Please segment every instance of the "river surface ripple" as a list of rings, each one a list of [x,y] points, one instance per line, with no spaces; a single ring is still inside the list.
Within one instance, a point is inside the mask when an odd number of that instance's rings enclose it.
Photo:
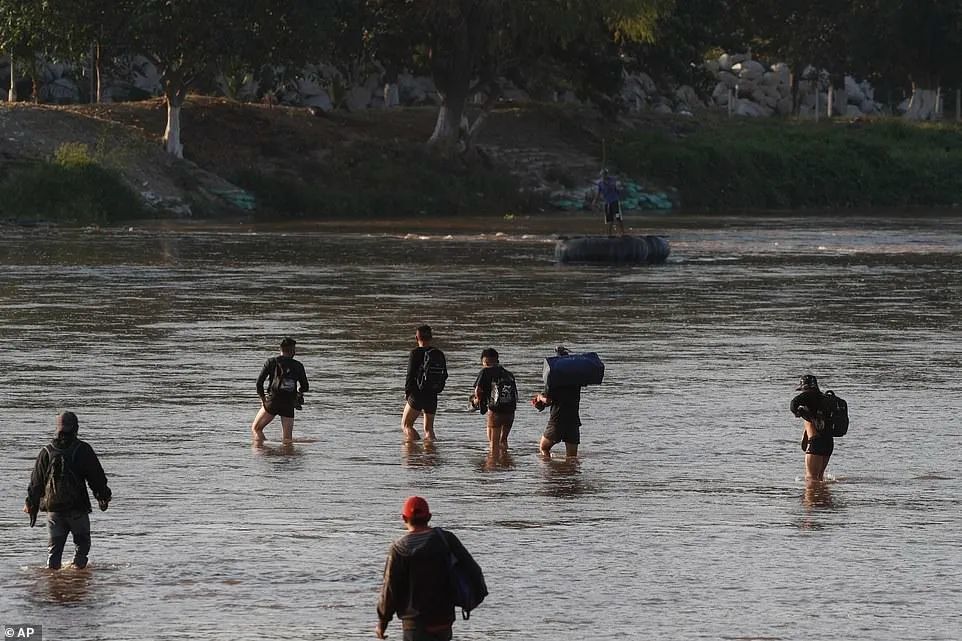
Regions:
[[[631,220],[640,231],[670,237],[672,258],[659,267],[563,267],[553,264],[552,231],[585,232],[598,223],[579,218],[342,226],[158,225],[111,231],[0,228],[0,369],[8,374],[0,405],[0,441],[5,481],[0,488],[0,623],[41,623],[46,639],[371,639],[377,594],[387,544],[402,533],[398,513],[404,497],[417,492],[430,500],[435,523],[455,531],[483,566],[491,594],[468,622],[458,622],[454,638],[467,640],[696,639],[957,640],[962,629],[962,471],[959,379],[962,350],[962,221],[938,216],[761,218],[680,216]],[[508,461],[487,461],[482,419],[466,407],[481,348],[495,346],[526,396],[538,391],[543,357],[558,344],[603,355],[607,381],[584,392],[582,458],[542,462],[535,448],[546,417],[526,405],[518,411]],[[51,434],[54,414],[68,407],[80,415],[82,436],[99,451],[115,496],[108,513],[94,512],[90,570],[44,571],[45,529],[29,529],[20,510],[34,456]],[[294,435],[317,442],[252,448],[247,433],[257,405],[252,381],[282,335],[294,335],[312,387]],[[399,426],[406,355],[418,322],[433,324],[452,373],[436,419],[441,440],[433,450],[401,447]],[[834,481],[817,490],[804,487],[799,422],[787,412],[795,381],[808,370],[849,401],[852,425],[828,467]]]

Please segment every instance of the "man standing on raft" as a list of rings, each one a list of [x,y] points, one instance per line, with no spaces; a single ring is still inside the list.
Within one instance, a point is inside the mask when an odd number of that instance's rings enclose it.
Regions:
[[[605,221],[608,236],[612,236],[613,228],[616,220],[620,236],[624,236],[625,232],[620,201],[620,192],[618,188],[617,182],[607,169],[603,169],[601,179],[597,184],[597,190],[592,199],[592,208],[597,201],[599,196],[603,198],[604,204]]]

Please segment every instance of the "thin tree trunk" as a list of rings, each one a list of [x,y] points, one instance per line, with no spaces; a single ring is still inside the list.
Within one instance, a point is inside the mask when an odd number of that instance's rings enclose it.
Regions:
[[[103,102],[102,83],[102,50],[100,41],[99,40],[94,44],[95,60],[95,79],[96,83],[95,102],[99,104]]]
[[[96,69],[97,64],[96,59],[96,43],[95,41],[91,44],[89,56],[90,63],[89,70],[89,103],[97,103],[97,96]]]
[[[17,99],[15,70],[14,57],[12,50],[9,55],[10,63],[9,61],[10,69],[10,84],[8,92],[8,102],[16,102]]]
[[[482,107],[482,111],[472,124],[468,128],[465,136],[464,145],[464,151],[466,152],[471,150],[478,135],[482,127],[487,120],[491,112],[496,105],[501,94],[500,86],[494,82],[488,83],[488,91],[486,99]]]
[[[905,119],[914,121],[933,120],[937,119],[937,112],[938,92],[933,89],[923,89],[917,86],[913,86],[913,91],[908,108],[904,116]]]
[[[167,92],[165,96],[167,108],[167,122],[163,138],[164,146],[166,152],[178,158],[183,158],[183,146],[181,142],[181,124],[180,120],[181,110],[183,103],[183,97],[180,92],[175,91],[171,92]]]

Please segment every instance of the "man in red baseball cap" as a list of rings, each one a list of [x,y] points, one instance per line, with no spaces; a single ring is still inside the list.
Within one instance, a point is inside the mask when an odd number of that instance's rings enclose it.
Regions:
[[[427,501],[419,496],[410,496],[403,505],[401,514],[407,533],[391,545],[385,566],[383,582],[377,609],[379,620],[376,630],[376,637],[384,640],[387,625],[395,615],[402,621],[403,641],[449,641],[452,637],[452,626],[455,619],[455,596],[452,589],[451,572],[451,559],[452,555],[472,579],[473,583],[486,594],[486,590],[481,569],[454,534],[439,528],[430,528],[428,523],[432,516]]]

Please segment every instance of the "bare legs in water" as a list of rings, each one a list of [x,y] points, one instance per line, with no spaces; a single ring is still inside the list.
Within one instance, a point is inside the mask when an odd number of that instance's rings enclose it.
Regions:
[[[258,412],[251,426],[252,435],[254,442],[262,442],[266,439],[263,433],[264,428],[274,420],[275,415],[268,412],[263,406]],[[282,442],[289,443],[293,441],[293,433],[294,417],[281,417],[282,431]]]
[[[406,442],[412,442],[420,440],[420,436],[414,427],[415,420],[423,414],[424,439],[429,442],[436,440],[436,435],[434,431],[434,424],[435,414],[431,413],[423,412],[414,408],[410,403],[406,403],[402,416],[402,431]]]

